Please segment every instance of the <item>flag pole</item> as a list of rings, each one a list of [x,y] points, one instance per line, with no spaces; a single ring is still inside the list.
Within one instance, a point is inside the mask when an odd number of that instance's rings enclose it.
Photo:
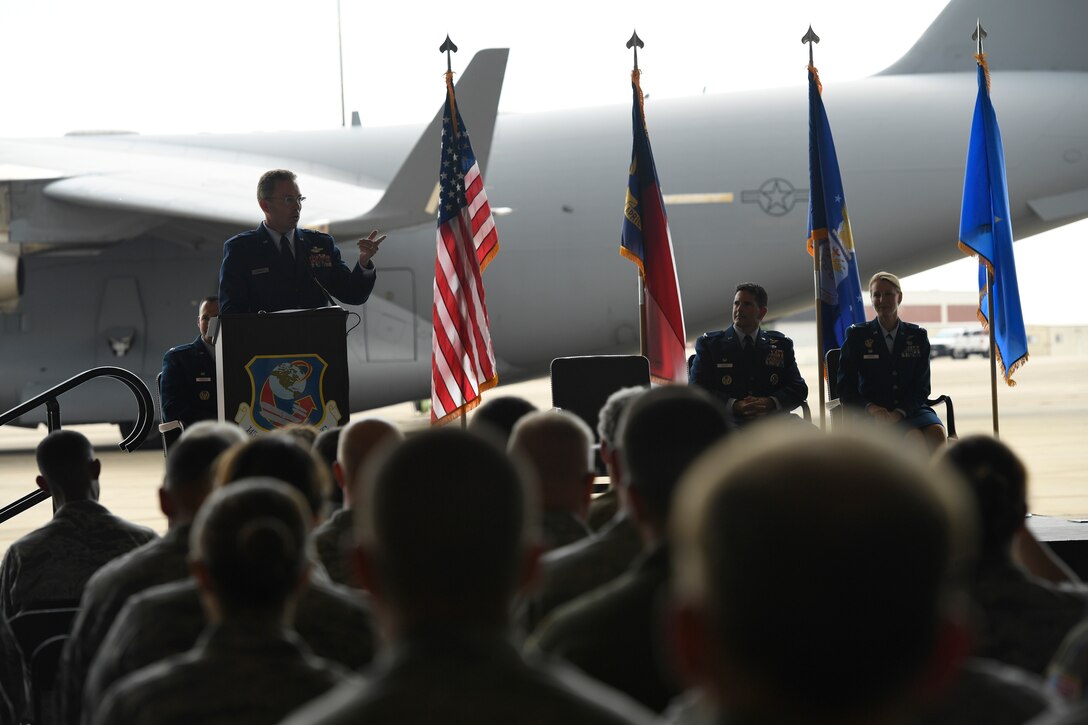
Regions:
[[[645,279],[641,268],[637,270],[638,282],[639,327],[640,343],[640,354],[649,359]],[[644,43],[635,31],[624,46],[633,50],[633,65],[632,76],[637,85],[640,72],[638,67],[637,54],[638,48],[644,47]]]
[[[448,86],[452,87],[452,53],[459,51],[448,35],[439,49],[440,53],[445,53],[447,61],[446,81]],[[462,430],[467,430],[467,410],[460,415],[460,426]],[[456,113],[452,113],[453,118],[453,122],[456,126]]]
[[[826,413],[825,362],[823,350],[823,330],[821,274],[821,264],[823,247],[813,238],[814,284],[817,342],[818,374],[820,425],[821,430],[826,430]],[[809,53],[809,70],[814,70],[813,44],[821,41],[810,25],[807,32],[801,42],[808,45]]]
[[[823,321],[821,297],[821,262],[823,251],[822,245],[814,243],[813,253],[816,320],[818,371],[819,403],[820,413],[820,430],[826,430],[825,361],[823,351]]]
[[[999,420],[997,386],[996,338],[994,320],[994,279],[992,266],[987,264],[987,322],[989,342],[989,353],[991,384],[991,400],[993,433],[995,438],[999,438]],[[980,19],[976,19],[976,28],[972,35],[972,40],[976,40],[976,53],[979,58],[984,56],[983,40],[987,35],[981,25]]]
[[[987,268],[988,327],[989,335],[989,356],[991,380],[992,412],[992,421],[994,438],[999,438],[999,416],[998,411],[996,343],[994,319],[994,279],[992,270]]]

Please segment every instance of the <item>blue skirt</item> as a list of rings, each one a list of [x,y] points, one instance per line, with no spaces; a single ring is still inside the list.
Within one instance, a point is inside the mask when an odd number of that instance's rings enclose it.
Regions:
[[[931,425],[943,425],[940,419],[931,407],[927,406],[921,406],[911,413],[900,422],[900,424],[913,429],[917,429],[924,428]]]

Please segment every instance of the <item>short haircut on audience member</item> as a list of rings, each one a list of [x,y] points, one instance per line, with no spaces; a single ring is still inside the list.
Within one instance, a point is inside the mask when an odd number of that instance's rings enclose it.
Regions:
[[[509,443],[509,450],[518,452],[531,464],[542,480],[549,481],[574,481],[593,471],[593,433],[587,424],[575,414],[559,411],[540,411],[523,416],[514,426]]]
[[[1024,525],[1027,508],[1027,471],[1022,461],[1007,445],[989,435],[971,435],[953,443],[944,450],[939,458],[962,477],[972,495],[976,505],[980,529],[980,548],[983,557],[1007,556],[1015,533]]]
[[[343,427],[333,427],[320,432],[315,439],[312,446],[313,450],[324,463],[329,467],[330,471],[333,463],[337,460],[337,454],[340,436],[343,430]]]
[[[526,483],[527,473],[488,439],[451,427],[418,433],[364,468],[363,500],[356,510],[355,527],[359,543],[374,558],[386,597],[401,608],[446,608],[463,612],[505,601],[514,593],[525,550],[539,541],[539,510],[534,494],[535,484]]]
[[[231,437],[223,435],[206,434],[181,438],[170,448],[166,461],[163,488],[174,498],[182,497],[192,504],[205,497],[211,489],[213,474],[213,465],[218,457],[235,444]]]
[[[78,496],[86,493],[90,482],[89,467],[95,459],[93,446],[83,434],[76,431],[63,429],[49,433],[38,445],[36,451],[36,461],[39,472],[50,486],[58,486],[68,496]]]
[[[246,478],[213,492],[196,516],[191,534],[191,560],[203,562],[210,576],[217,596],[226,613],[275,611],[282,607],[308,565],[307,550],[308,506],[297,490],[280,481],[268,478]]]
[[[354,419],[342,429],[344,433],[339,439],[336,457],[344,475],[353,479],[357,477],[362,466],[370,456],[375,454],[383,447],[396,445],[405,439],[403,434],[390,420],[377,416]],[[354,480],[347,480],[345,485],[354,486]]]
[[[219,461],[215,475],[215,486],[221,486],[244,478],[257,477],[270,477],[287,483],[301,493],[314,516],[320,517],[326,504],[331,488],[330,478],[325,467],[317,458],[315,454],[294,436],[274,433],[255,438],[226,452]]]
[[[683,472],[697,456],[728,433],[725,407],[703,389],[690,386],[667,386],[650,390],[632,402],[621,417],[618,432],[627,485],[638,493],[649,508],[649,513],[663,525],[667,519],[673,492]]]
[[[605,443],[614,448],[618,448],[618,442],[616,436],[619,420],[623,412],[633,400],[648,391],[649,387],[624,387],[609,395],[598,414],[597,432],[599,442]]]
[[[499,437],[499,444],[506,446],[514,426],[521,417],[538,410],[536,406],[527,400],[516,396],[502,396],[489,399],[478,407],[474,412],[467,428],[474,433],[478,433],[483,430]]]
[[[669,526],[673,542],[674,584],[678,599],[702,610],[713,640],[707,643],[742,681],[753,681],[801,712],[833,714],[855,713],[890,702],[907,691],[928,666],[941,626],[957,600],[973,538],[972,513],[960,481],[944,468],[926,468],[894,443],[867,436],[836,437],[775,423],[735,435],[699,458],[682,479]]]
[[[251,439],[237,424],[212,420],[202,420],[194,423],[184,429],[181,435],[182,438],[189,438],[204,435],[215,435],[224,437],[234,443],[243,443]]]

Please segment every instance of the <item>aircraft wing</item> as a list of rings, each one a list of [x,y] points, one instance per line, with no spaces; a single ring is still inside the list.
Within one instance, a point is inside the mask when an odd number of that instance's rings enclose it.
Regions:
[[[87,135],[13,145],[4,151],[34,168],[18,166],[19,160],[0,166],[0,184],[18,184],[23,198],[41,194],[50,205],[33,204],[14,210],[4,226],[11,228],[11,241],[29,243],[95,242],[109,237],[115,241],[155,226],[161,219],[180,219],[237,228],[251,227],[258,216],[255,194],[257,179],[267,170],[288,164],[296,172],[306,201],[305,216],[307,225],[328,228],[337,234],[372,228],[393,229],[431,222],[434,218],[436,162],[440,141],[442,113],[441,106],[396,171],[383,182],[367,177],[371,169],[352,174],[317,163],[287,160],[283,152],[305,147],[304,134],[267,134],[266,145],[256,144],[247,152],[200,146],[199,138],[186,146],[170,139],[123,134]],[[508,49],[490,49],[477,52],[457,83],[459,104],[474,133],[474,149],[483,168],[487,166],[508,54]],[[359,133],[353,128],[324,133]]]
[[[48,183],[42,191],[49,199],[96,208],[221,223],[243,227],[252,225],[256,206],[256,181],[270,166],[266,164],[215,163],[170,159],[168,176],[159,168],[72,176]],[[308,173],[299,173],[299,184],[307,197],[307,220],[314,225],[363,216],[378,203],[386,190],[379,188],[369,188]]]

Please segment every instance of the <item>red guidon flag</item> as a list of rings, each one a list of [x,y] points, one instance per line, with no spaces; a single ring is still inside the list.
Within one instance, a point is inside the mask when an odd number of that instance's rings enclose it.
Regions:
[[[686,381],[686,339],[680,294],[667,218],[646,127],[642,94],[639,83],[639,70],[632,71],[633,103],[633,147],[621,240],[620,253],[638,266],[645,293],[645,338],[643,348],[650,364],[651,376],[655,382],[666,383]]]
[[[442,134],[436,265],[434,282],[432,355],[431,424],[442,424],[462,415],[479,403],[481,392],[495,386],[498,382],[481,274],[499,250],[498,236],[478,165],[470,144],[469,136],[457,109],[451,73],[447,73],[447,101],[445,105]]]

